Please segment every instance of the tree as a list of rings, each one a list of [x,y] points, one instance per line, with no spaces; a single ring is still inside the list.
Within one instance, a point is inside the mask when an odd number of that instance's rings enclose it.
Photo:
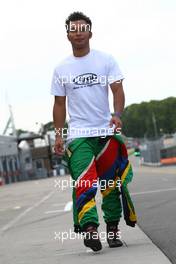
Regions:
[[[176,97],[170,97],[163,100],[157,101],[159,100],[153,100],[149,102],[143,102],[139,104],[133,104],[125,108],[122,118],[123,124],[123,132],[126,136],[137,137],[146,137],[151,138],[162,133],[174,133],[176,130]]]

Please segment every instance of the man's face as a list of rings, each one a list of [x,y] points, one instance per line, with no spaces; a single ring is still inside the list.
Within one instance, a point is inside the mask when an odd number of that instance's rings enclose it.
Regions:
[[[90,25],[86,23],[87,22],[83,20],[80,20],[76,21],[72,21],[68,26],[68,34],[67,36],[73,47],[74,48],[81,49],[87,46],[89,42],[90,37],[91,39],[92,34],[90,31]]]

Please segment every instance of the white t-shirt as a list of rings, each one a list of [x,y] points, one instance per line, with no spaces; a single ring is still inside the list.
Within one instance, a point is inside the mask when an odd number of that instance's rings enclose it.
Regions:
[[[83,137],[104,136],[113,134],[113,129],[109,126],[111,115],[109,107],[108,92],[108,85],[124,78],[115,59],[110,55],[100,51],[95,50],[91,50],[88,54],[82,57],[76,57],[72,55],[67,58],[63,61],[55,68],[52,81],[51,94],[55,96],[67,96],[69,119],[67,137],[68,140],[75,138]]]

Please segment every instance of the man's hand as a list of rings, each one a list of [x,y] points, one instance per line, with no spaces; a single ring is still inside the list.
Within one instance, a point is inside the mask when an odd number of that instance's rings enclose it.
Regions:
[[[110,127],[113,127],[113,123],[115,125],[114,132],[116,133],[117,132],[121,132],[122,124],[122,122],[120,118],[116,116],[113,116],[110,121]]]
[[[64,142],[62,137],[57,135],[55,141],[54,150],[56,155],[63,155],[64,153]]]

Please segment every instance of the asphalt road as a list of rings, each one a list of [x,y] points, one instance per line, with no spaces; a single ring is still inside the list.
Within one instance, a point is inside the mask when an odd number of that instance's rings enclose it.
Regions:
[[[141,228],[151,239],[168,257],[172,263],[176,264],[176,166],[163,167],[159,168],[147,167],[139,167],[139,158],[132,157],[131,160],[133,164],[134,178],[132,183],[130,189],[133,194],[133,198],[138,217],[138,224]]]
[[[0,188],[0,263],[5,264],[26,264],[35,263],[39,264],[52,263],[77,263],[81,256],[82,263],[88,263],[90,262],[82,242],[69,239],[65,239],[64,230],[68,230],[68,226],[72,227],[71,199],[71,188],[63,187],[61,192],[61,186],[60,177],[44,179],[35,181],[22,182],[4,186]],[[131,157],[134,170],[134,179],[130,187],[137,212],[139,225],[155,244],[161,248],[167,256],[171,259],[172,263],[176,263],[176,253],[175,249],[176,243],[176,237],[175,233],[176,227],[176,167],[162,168],[151,168],[139,166],[138,158]],[[111,258],[116,264],[117,258],[117,252],[106,251],[106,247],[104,256],[99,256],[100,263],[106,263]],[[67,186],[69,177],[62,177]],[[92,255],[92,262],[96,261]],[[60,243],[62,237],[63,242]],[[141,241],[137,241],[138,245]],[[129,252],[124,249],[122,251]]]

